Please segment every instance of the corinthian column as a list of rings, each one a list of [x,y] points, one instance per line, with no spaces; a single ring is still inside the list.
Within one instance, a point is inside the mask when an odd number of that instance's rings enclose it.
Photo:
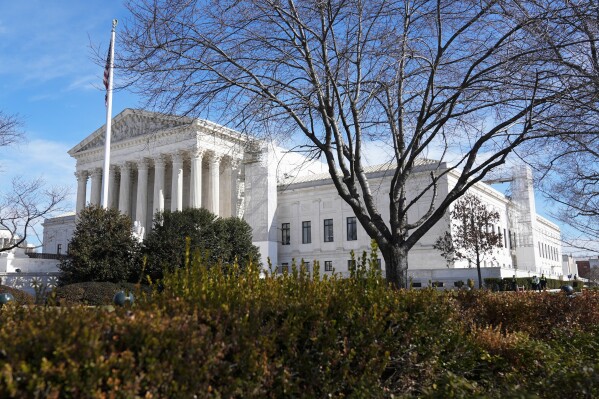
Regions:
[[[137,163],[138,170],[137,193],[136,209],[136,213],[135,220],[139,222],[143,228],[145,227],[146,221],[147,205],[148,195],[147,191],[148,175],[148,165],[146,160],[142,159]]]
[[[154,213],[164,211],[164,195],[165,173],[165,163],[163,158],[160,156],[154,159],[154,167],[155,171],[154,178]]]
[[[204,151],[202,150],[196,150],[191,156],[191,163],[190,186],[190,208],[201,208],[202,204],[202,163]]]
[[[239,181],[238,183],[239,177],[240,167],[241,161],[238,159],[231,159],[230,180],[230,199],[231,203],[230,216],[237,217],[238,215],[238,209],[237,209],[239,197]]]
[[[130,199],[130,175],[131,169],[128,163],[123,164],[119,165],[120,171],[120,176],[119,199],[119,211],[123,214],[129,215]]]
[[[214,154],[210,161],[210,166],[211,200],[211,212],[218,216],[220,215],[219,199],[220,195],[219,193],[220,189],[220,164],[221,156]]]
[[[74,173],[78,181],[77,192],[76,213],[79,214],[81,210],[83,210],[85,206],[86,202],[86,189],[88,177],[89,176],[87,171],[79,171]]]
[[[182,211],[182,202],[183,198],[182,194],[183,190],[183,160],[180,152],[172,155],[172,170],[171,203],[171,211]]]
[[[109,173],[109,178],[108,197],[108,201],[106,201],[108,208],[115,208],[116,206],[115,202],[116,192],[115,188],[116,180],[116,170],[114,166],[110,166]]]
[[[91,204],[97,206],[101,203],[102,170],[103,169],[97,168],[92,171],[91,178],[92,183],[90,200]]]

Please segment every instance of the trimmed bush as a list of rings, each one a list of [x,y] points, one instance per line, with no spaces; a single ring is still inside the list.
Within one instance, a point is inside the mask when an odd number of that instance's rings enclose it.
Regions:
[[[207,264],[228,266],[237,261],[242,269],[251,262],[259,261],[260,257],[258,248],[252,244],[252,230],[248,223],[243,220],[234,217],[226,218],[220,218],[204,208],[188,208],[181,211],[165,211],[155,215],[153,227],[146,237],[143,250],[147,260],[144,272],[153,282],[162,279],[165,272],[171,272],[183,266],[190,255],[196,252],[205,258]]]
[[[131,283],[90,282],[79,283],[58,287],[51,292],[50,296],[50,300],[54,303],[61,305],[91,305],[95,306],[108,305],[112,305],[114,296],[119,291],[131,292],[135,293],[139,291],[139,286]],[[144,291],[149,292],[149,287],[146,286]]]
[[[114,282],[134,282],[138,280],[141,270],[140,245],[133,235],[131,218],[114,209],[105,209],[98,206],[90,206],[79,212],[75,231],[69,244],[68,257],[62,261],[59,267],[61,272],[59,280],[60,285],[66,285],[76,283],[93,281]]]
[[[32,305],[35,301],[34,297],[26,292],[18,289],[3,285],[0,285],[0,293],[8,293],[12,294],[16,302],[21,305]]]

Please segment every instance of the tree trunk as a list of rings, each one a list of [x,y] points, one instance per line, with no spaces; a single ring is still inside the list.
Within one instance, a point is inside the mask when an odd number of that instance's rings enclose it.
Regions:
[[[477,248],[476,253],[476,263],[478,276],[479,284],[479,289],[483,289],[481,272],[480,261],[480,253]]]
[[[396,288],[408,288],[408,280],[407,276],[408,264],[408,250],[399,245],[390,245],[383,247],[379,247],[380,250],[386,265],[386,279]]]

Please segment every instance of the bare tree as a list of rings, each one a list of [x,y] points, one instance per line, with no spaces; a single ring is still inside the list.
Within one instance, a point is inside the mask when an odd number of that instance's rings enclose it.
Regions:
[[[50,217],[53,213],[64,210],[62,205],[68,193],[67,188],[54,188],[46,189],[43,179],[38,179],[31,181],[22,181],[19,177],[12,180],[11,190],[2,194],[0,198],[0,230],[7,230],[11,237],[0,246],[0,252],[7,251],[22,246],[27,243],[27,238],[32,236],[41,241],[39,234],[40,225],[44,218]]]
[[[454,203],[451,212],[451,232],[447,232],[436,240],[434,248],[440,250],[442,255],[449,263],[459,259],[467,259],[470,265],[473,259],[477,269],[479,288],[482,288],[481,264],[487,256],[492,255],[494,248],[502,248],[502,234],[494,232],[494,227],[500,218],[499,213],[488,208],[476,195],[466,194]]]
[[[23,136],[21,129],[22,123],[18,116],[5,114],[4,112],[0,111],[0,147],[8,146],[22,140]]]
[[[565,94],[553,111],[556,117],[538,124],[536,129],[548,133],[543,142],[536,142],[522,149],[522,157],[539,172],[538,188],[556,205],[548,211],[560,222],[573,228],[575,232],[567,232],[563,237],[567,245],[587,250],[599,251],[599,63],[599,4],[596,0],[564,2],[554,18],[538,25],[531,33],[547,48],[545,60],[556,60],[564,66],[565,73],[558,78],[569,86],[576,85],[579,89]],[[572,46],[563,46],[556,40],[565,32],[571,37]],[[540,1],[536,6],[546,8],[547,4]]]
[[[39,226],[43,219],[50,216],[55,212],[63,210],[61,206],[68,193],[67,188],[56,188],[46,189],[43,180],[39,179],[31,181],[25,181],[20,178],[14,178],[11,185],[3,185],[0,194],[0,229],[8,233],[9,237],[5,237],[0,243],[0,252],[8,251],[26,244],[28,237],[35,236],[41,241],[39,235]],[[24,139],[22,128],[22,122],[17,115],[8,115],[0,111],[0,147],[10,146]]]
[[[387,279],[397,286],[407,285],[407,253],[430,228],[443,217],[450,204],[506,159],[517,146],[546,132],[538,133],[534,126],[559,116],[552,111],[566,93],[576,93],[578,83],[558,78],[569,67],[546,56],[552,50],[532,33],[559,13],[559,6],[538,7],[535,2],[448,0],[429,1],[359,0],[259,0],[191,1],[129,0],[128,7],[133,16],[120,39],[125,49],[117,63],[129,77],[128,84],[147,98],[147,105],[163,111],[216,118],[233,127],[251,132],[282,133],[303,137],[303,149],[324,160],[340,197],[347,202],[368,234],[376,241],[385,260]],[[364,169],[364,154],[369,144],[389,148],[392,178],[384,190],[389,196],[389,220],[384,220]],[[438,162],[425,184],[416,191],[407,190],[420,161],[433,154]],[[449,191],[439,195],[438,182],[454,168],[461,173]],[[408,220],[409,211],[426,200],[429,208],[416,220]],[[565,31],[551,44],[565,49],[574,44]],[[445,166],[449,158],[454,166]]]

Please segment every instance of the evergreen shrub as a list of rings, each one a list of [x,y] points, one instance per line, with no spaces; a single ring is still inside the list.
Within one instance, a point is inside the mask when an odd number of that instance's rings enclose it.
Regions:
[[[140,290],[140,286],[132,283],[91,282],[77,283],[58,287],[53,290],[49,297],[50,301],[56,304],[69,306],[78,305],[89,305],[93,306],[112,305],[114,296],[118,291],[122,291],[135,293]],[[145,286],[147,293],[150,287]]]

